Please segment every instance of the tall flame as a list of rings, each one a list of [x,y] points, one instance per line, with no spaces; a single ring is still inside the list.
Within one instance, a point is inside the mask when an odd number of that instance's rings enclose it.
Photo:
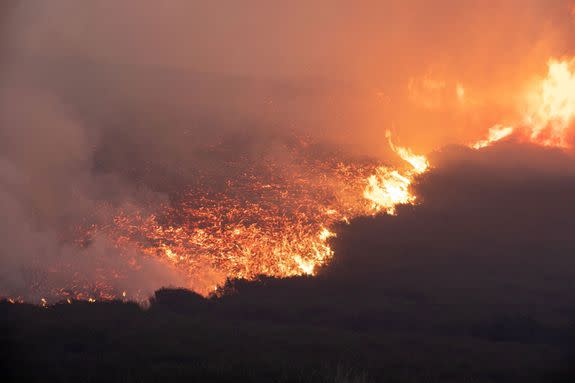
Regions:
[[[552,58],[548,63],[548,70],[547,77],[543,80],[531,102],[530,109],[526,117],[527,124],[529,125],[531,130],[530,137],[531,141],[546,146],[554,146],[565,147],[569,146],[567,140],[567,131],[571,125],[575,116],[575,59],[560,61]]]
[[[527,96],[526,110],[523,115],[523,121],[513,126],[496,125],[489,129],[487,137],[470,145],[470,147],[477,149],[487,147],[517,132],[518,138],[539,145],[567,148],[571,145],[568,140],[568,134],[573,125],[575,118],[575,58],[567,60],[550,59],[547,64],[548,68],[546,77],[541,80]]]

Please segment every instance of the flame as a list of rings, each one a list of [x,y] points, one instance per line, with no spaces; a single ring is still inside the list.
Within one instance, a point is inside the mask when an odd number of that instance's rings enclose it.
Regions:
[[[413,168],[403,174],[396,170],[385,167],[378,167],[375,173],[368,178],[368,184],[364,190],[363,194],[366,199],[372,202],[371,206],[374,212],[384,211],[388,214],[393,215],[396,213],[396,206],[403,204],[412,204],[416,202],[416,197],[411,193],[410,186],[414,177],[427,171],[429,167],[429,163],[426,157],[422,155],[416,155],[410,149],[394,145],[391,139],[391,135],[390,131],[386,131],[386,137],[391,148],[395,153]]]
[[[337,235],[325,228],[323,228],[319,235],[319,237],[320,241],[324,241],[328,239],[329,238],[334,237]]]
[[[501,140],[509,136],[513,133],[514,129],[513,127],[500,125],[496,125],[489,129],[487,138],[476,142],[470,146],[475,149],[480,149],[492,145],[492,144]]]
[[[548,63],[548,72],[546,77],[537,88],[529,106],[529,110],[525,118],[526,122],[530,129],[530,138],[532,142],[547,146],[568,147],[567,139],[567,131],[571,125],[575,116],[575,59],[567,60],[550,59]]]
[[[394,145],[391,139],[391,133],[388,129],[386,132],[386,137],[391,148],[399,157],[410,164],[413,168],[413,172],[417,174],[424,173],[429,167],[429,163],[427,159],[424,155],[417,155],[412,152],[409,148],[401,147]]]
[[[478,141],[468,146],[476,149],[484,148],[516,133],[518,138],[538,145],[569,148],[568,134],[573,125],[575,117],[575,58],[565,60],[551,59],[547,62],[548,70],[546,75],[526,96],[527,100],[522,122],[509,126],[498,124],[489,129],[488,137]]]
[[[396,206],[400,204],[410,204],[415,202],[415,197],[411,194],[409,189],[411,182],[410,178],[402,175],[397,170],[391,170],[385,167],[381,167],[376,170],[376,174],[372,175],[368,178],[368,184],[365,189],[363,194],[365,198],[372,202],[371,206],[374,212],[384,211],[390,215],[394,215],[396,211]]]

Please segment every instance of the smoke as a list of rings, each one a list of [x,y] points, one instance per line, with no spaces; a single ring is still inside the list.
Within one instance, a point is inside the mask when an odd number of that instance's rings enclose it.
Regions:
[[[481,1],[410,1],[368,2],[361,7],[345,1],[292,2],[283,6],[259,0],[217,2],[108,0],[80,4],[72,0],[58,0],[49,2],[2,2],[0,8],[0,202],[2,214],[0,225],[0,295],[18,296],[33,281],[54,281],[68,276],[49,274],[55,265],[79,272],[84,280],[99,280],[99,269],[117,269],[124,277],[114,281],[120,291],[128,286],[144,292],[158,286],[184,283],[170,268],[153,260],[143,260],[137,272],[125,266],[131,254],[119,254],[113,243],[101,236],[79,249],[70,242],[72,228],[107,222],[117,209],[140,209],[169,200],[177,190],[204,173],[224,180],[232,176],[225,161],[245,157],[254,162],[270,157],[290,165],[293,159],[277,148],[292,134],[342,146],[353,154],[386,156],[385,129],[391,129],[418,152],[444,144],[473,141],[494,123],[513,117],[525,80],[543,71],[547,57],[572,53],[573,25],[568,1],[516,0],[487,6]],[[233,149],[215,156],[205,150],[223,142]]]
[[[25,296],[29,299],[40,299],[35,294],[55,293],[50,286],[73,286],[80,283],[95,284],[99,279],[101,270],[115,270],[123,275],[121,279],[109,281],[111,286],[121,291],[130,287],[132,292],[143,295],[151,292],[150,286],[178,283],[181,279],[158,261],[143,259],[137,273],[126,267],[126,254],[120,257],[112,242],[105,237],[98,237],[81,250],[73,243],[73,230],[85,225],[100,223],[111,217],[108,207],[161,199],[160,195],[147,191],[138,190],[112,175],[98,175],[93,172],[94,151],[98,141],[54,95],[37,90],[6,88],[0,96],[0,205],[3,212],[0,229],[2,283],[0,293],[4,296]]]
[[[162,124],[156,131],[172,125],[166,133],[181,134],[173,125],[185,124],[194,136],[215,130],[255,128],[304,131],[324,139],[346,144],[353,151],[375,155],[385,155],[384,130],[392,128],[416,151],[426,152],[444,144],[473,141],[492,125],[514,117],[526,84],[536,75],[544,73],[548,57],[573,54],[574,28],[570,1],[512,0],[487,5],[481,1],[440,0],[431,5],[423,0],[369,2],[360,7],[349,1],[292,2],[282,6],[259,0],[245,2],[221,1],[209,4],[179,0],[161,5],[154,1],[108,0],[80,5],[70,0],[60,0],[47,4],[19,4],[11,15],[12,57],[20,57],[14,64],[26,79],[67,93],[74,104],[90,102],[90,108],[115,105],[120,109],[107,115],[149,112],[136,123],[140,125]],[[134,121],[121,120],[116,123],[134,125]],[[142,129],[129,128],[131,134]]]

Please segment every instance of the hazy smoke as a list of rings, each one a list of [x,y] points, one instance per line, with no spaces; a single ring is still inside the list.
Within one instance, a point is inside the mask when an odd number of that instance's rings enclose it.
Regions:
[[[121,269],[127,273],[124,279],[111,281],[112,286],[121,290],[130,287],[132,291],[150,292],[150,286],[165,284],[178,284],[179,277],[154,260],[145,260],[138,273],[125,269],[125,259],[119,259],[113,244],[105,237],[97,237],[86,249],[80,250],[72,242],[74,229],[80,225],[103,222],[111,216],[104,206],[120,206],[160,197],[154,194],[143,192],[111,175],[96,175],[93,170],[93,158],[97,141],[56,97],[39,91],[7,88],[0,96],[0,209],[3,213],[0,229],[2,283],[0,295],[35,297],[29,287],[35,285],[45,293],[45,286],[71,286],[75,273],[92,283],[100,269],[112,270]],[[56,268],[64,273],[53,272]]]
[[[345,144],[362,153],[381,154],[385,146],[381,133],[393,126],[408,145],[419,151],[428,151],[446,143],[473,141],[490,126],[514,115],[523,87],[537,74],[543,74],[548,57],[573,54],[575,34],[570,1],[511,0],[488,5],[478,0],[471,1],[441,0],[430,4],[424,0],[369,2],[360,7],[349,1],[296,1],[282,6],[259,0],[245,2],[225,1],[211,3],[176,0],[164,5],[150,0],[99,1],[90,5],[69,0],[59,0],[40,4],[19,3],[10,15],[12,56],[21,58],[13,64],[27,80],[67,95],[69,103],[100,113],[113,106],[109,113],[118,125],[135,124],[125,119],[125,114],[147,112],[129,131],[134,132],[154,124],[172,132],[186,128],[194,135],[223,126],[245,129],[255,125],[282,130],[300,129]],[[460,101],[458,89],[464,90]]]

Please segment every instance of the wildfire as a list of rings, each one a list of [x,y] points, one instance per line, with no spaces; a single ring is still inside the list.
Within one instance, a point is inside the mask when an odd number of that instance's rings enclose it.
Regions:
[[[94,237],[103,236],[112,240],[129,268],[137,271],[143,258],[158,259],[183,275],[188,282],[187,287],[203,294],[210,294],[229,278],[255,279],[260,275],[283,277],[314,274],[334,256],[329,240],[335,236],[334,228],[337,223],[347,222],[355,217],[383,213],[395,215],[399,205],[416,203],[417,199],[411,189],[414,179],[430,169],[430,163],[424,155],[415,154],[408,148],[395,145],[388,130],[386,137],[388,145],[405,163],[406,167],[394,168],[375,163],[344,161],[334,158],[317,160],[305,155],[302,148],[291,148],[291,154],[298,164],[290,168],[271,162],[247,167],[238,176],[220,185],[195,184],[152,213],[120,211],[111,223],[86,230],[80,243],[90,242]],[[568,147],[567,132],[575,116],[575,60],[566,61],[550,60],[547,76],[540,82],[533,94],[522,123],[510,126],[496,125],[489,129],[487,137],[470,145],[474,149],[484,148],[513,135],[540,145]],[[52,290],[39,303],[45,307],[54,295],[69,300],[127,299],[127,291],[111,288],[105,277],[95,283],[85,284],[75,281],[71,287]],[[462,100],[466,92],[458,84],[457,94]],[[106,270],[120,279],[123,272]],[[19,297],[10,301],[18,302],[23,300]]]
[[[211,292],[227,278],[253,279],[259,275],[282,277],[301,275],[313,275],[334,256],[328,240],[336,235],[329,228],[338,222],[347,222],[350,218],[384,211],[393,215],[397,204],[415,203],[415,198],[408,190],[412,177],[427,168],[427,159],[414,155],[407,149],[394,147],[395,151],[413,166],[414,170],[405,173],[372,164],[346,164],[336,161],[306,163],[297,174],[285,173],[280,177],[276,164],[268,164],[268,170],[245,174],[245,178],[228,182],[223,193],[195,189],[157,215],[144,216],[134,215],[119,215],[108,231],[122,242],[136,243],[143,254],[163,258],[190,276],[190,288],[205,294]]]
[[[182,275],[187,287],[205,295],[212,293],[229,278],[254,279],[260,275],[283,277],[314,274],[334,256],[329,241],[336,235],[332,228],[338,223],[347,223],[355,217],[382,213],[395,214],[397,205],[415,203],[416,199],[410,189],[413,178],[429,167],[426,157],[413,154],[409,149],[393,145],[388,132],[388,141],[395,153],[407,162],[409,169],[404,171],[381,166],[374,162],[343,162],[336,158],[321,159],[308,158],[301,147],[292,148],[292,156],[300,161],[292,169],[270,161],[255,167],[249,166],[237,176],[221,185],[198,184],[189,188],[166,205],[160,207],[152,214],[130,209],[119,212],[111,223],[86,230],[79,244],[90,243],[94,238],[103,237],[112,240],[119,257],[129,269],[137,271],[145,259],[157,259]],[[43,304],[60,300],[85,300],[126,299],[126,290],[115,291],[107,278],[123,278],[124,270],[104,270],[96,284],[85,281],[80,274],[66,289],[37,290],[46,293]],[[129,299],[139,299],[131,291]]]

